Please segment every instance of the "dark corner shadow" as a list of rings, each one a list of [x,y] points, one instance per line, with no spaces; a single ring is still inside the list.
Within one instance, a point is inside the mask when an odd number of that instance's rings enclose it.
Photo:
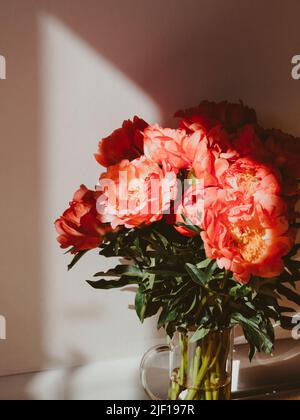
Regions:
[[[55,0],[51,2],[45,2],[45,12],[54,15],[143,89],[161,109],[163,124],[174,123],[173,114],[179,108],[193,105],[204,99],[221,100],[225,98],[240,99],[244,92],[239,88],[241,81],[233,76],[243,71],[243,55],[247,46],[251,52],[257,44],[257,37],[245,39],[246,45],[240,41],[234,28],[235,21],[234,16],[236,12],[232,3],[222,2],[214,0],[207,2],[191,0],[153,0],[149,1],[131,0],[122,1],[110,0],[87,0],[83,8],[81,0],[63,1]],[[256,14],[255,8],[250,8],[250,4],[247,0],[239,8],[243,18],[252,19]]]
[[[294,85],[290,81],[290,55],[299,38],[299,26],[295,17],[295,12],[300,11],[300,3],[296,0],[292,0],[288,3],[281,0],[264,0],[264,2],[249,0],[163,0],[142,1],[138,0],[85,0],[84,7],[81,0],[48,1],[42,0],[43,10],[62,21],[86,42],[107,59],[143,89],[159,107],[162,115],[162,124],[174,124],[173,114],[176,110],[197,104],[203,99],[236,101],[241,100],[256,108],[266,125],[297,126],[298,119],[296,109],[299,104]],[[278,103],[278,98],[288,96],[293,111],[284,113]]]

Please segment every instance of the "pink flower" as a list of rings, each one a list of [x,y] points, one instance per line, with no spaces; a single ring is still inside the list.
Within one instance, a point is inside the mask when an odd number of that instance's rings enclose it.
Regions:
[[[228,169],[230,164],[229,159],[235,156],[235,152],[228,151],[228,153],[223,153],[222,149],[219,143],[215,141],[217,139],[214,137],[204,137],[198,145],[197,149],[192,166],[193,172],[196,178],[203,180],[205,186],[214,186],[218,185],[220,178],[224,172]]]
[[[287,254],[291,248],[293,241],[289,230],[289,226],[284,214],[285,207],[283,201],[277,196],[270,196],[266,199],[258,200],[258,197],[244,197],[236,193],[232,198],[222,202],[223,210],[217,211],[213,208],[207,209],[203,226],[204,230],[201,234],[208,258],[217,259],[219,267],[232,271],[236,279],[243,283],[247,283],[251,276],[272,277],[280,275],[284,268],[282,257]]]
[[[157,125],[155,125],[147,128],[144,133],[144,150],[145,156],[160,164],[167,161],[173,169],[177,170],[190,168],[197,151],[198,146],[204,135],[200,130],[188,136],[185,130],[164,129]]]
[[[163,218],[163,213],[169,209],[171,201],[175,198],[177,183],[176,174],[172,171],[166,165],[162,168],[156,163],[146,157],[142,157],[132,161],[125,160],[114,166],[109,167],[106,173],[101,176],[100,181],[100,188],[103,192],[98,200],[97,207],[102,218],[105,222],[110,223],[113,228],[122,225],[128,228],[138,227],[150,224]]]
[[[148,125],[145,121],[135,116],[132,122],[131,120],[124,121],[122,128],[116,129],[109,137],[102,139],[99,143],[98,152],[95,157],[99,164],[106,167],[116,164],[125,159],[132,160],[142,155],[143,153],[143,131]]]
[[[187,219],[202,230],[201,236],[204,242],[206,253],[209,258],[217,260],[219,267],[232,271],[239,282],[247,283],[251,276],[272,277],[280,274],[284,270],[283,258],[290,250],[294,240],[293,233],[289,228],[287,203],[280,197],[281,188],[280,181],[276,172],[272,167],[257,162],[248,158],[242,158],[229,166],[220,177],[216,177],[219,185],[211,186],[205,186],[197,190],[195,186],[189,188],[177,210],[176,220],[177,224],[176,229],[185,236],[192,236],[196,234],[183,225]]]
[[[265,193],[277,195],[281,193],[281,186],[279,176],[275,168],[269,165],[261,163],[251,158],[240,158],[233,164],[221,175],[220,180],[224,188],[228,187],[238,191],[240,190],[251,195],[263,190]]]
[[[253,127],[249,125],[244,127],[237,134],[230,135],[219,126],[214,128],[205,136],[202,139],[198,146],[193,165],[194,173],[197,178],[204,178],[206,186],[217,185],[221,182],[220,179],[225,171],[229,168],[231,164],[243,157],[255,158],[262,159],[264,155],[264,150],[263,145],[258,138]]]
[[[293,242],[293,236],[288,223],[287,205],[279,195],[281,188],[276,172],[272,172],[272,168],[248,159],[239,159],[223,176],[224,186],[218,190],[208,188],[205,193],[205,211],[202,226],[204,231],[201,235],[205,245],[206,252],[209,258],[217,259],[220,268],[225,268],[232,271],[236,279],[243,283],[247,283],[251,276],[271,277],[279,275],[284,270],[283,258],[291,249]]]
[[[57,239],[63,249],[72,248],[72,253],[75,254],[80,251],[93,249],[99,247],[103,241],[106,233],[112,230],[109,225],[105,225],[96,210],[96,201],[99,195],[97,192],[88,190],[83,184],[75,194],[74,197],[70,204],[70,206],[55,223],[56,230],[59,235]]]

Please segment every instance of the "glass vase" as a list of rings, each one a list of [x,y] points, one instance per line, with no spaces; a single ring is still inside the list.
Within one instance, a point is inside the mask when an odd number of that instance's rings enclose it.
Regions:
[[[203,338],[195,342],[190,341],[195,332],[183,333],[176,333],[168,346],[162,346],[151,349],[144,357],[141,366],[141,376],[143,385],[146,392],[152,399],[156,399],[154,390],[151,390],[147,382],[147,372],[151,367],[151,362],[156,357],[164,352],[169,352],[169,380],[170,384],[167,398],[170,400],[231,400],[232,369],[233,347],[233,329],[226,329],[228,330],[217,332],[211,332]]]

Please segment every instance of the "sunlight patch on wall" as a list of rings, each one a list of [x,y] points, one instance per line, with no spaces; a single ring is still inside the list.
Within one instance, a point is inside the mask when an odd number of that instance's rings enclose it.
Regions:
[[[44,299],[46,303],[45,312],[45,350],[54,364],[82,364],[91,360],[117,358],[120,354],[121,344],[123,356],[130,355],[134,352],[141,355],[145,345],[145,337],[152,339],[148,329],[140,326],[134,312],[127,309],[129,304],[133,303],[133,294],[117,292],[109,295],[97,293],[86,285],[85,281],[96,271],[108,268],[107,261],[92,256],[87,258],[71,273],[66,273],[66,266],[69,260],[57,246],[53,223],[66,207],[76,189],[83,183],[92,188],[97,182],[101,169],[93,158],[99,138],[107,136],[111,131],[120,126],[124,119],[130,118],[137,114],[150,122],[160,121],[160,110],[150,97],[143,92],[136,84],[101,56],[101,43],[110,41],[106,39],[95,40],[95,44],[99,43],[99,51],[92,48],[58,20],[43,14],[40,18],[41,92],[41,165],[43,176],[41,183],[45,192],[42,198],[43,234]]]

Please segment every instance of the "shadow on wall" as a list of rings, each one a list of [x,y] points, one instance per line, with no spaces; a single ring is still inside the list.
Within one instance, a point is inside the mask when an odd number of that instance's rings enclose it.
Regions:
[[[299,29],[297,18],[300,12],[300,3],[296,0],[292,0],[287,3],[282,0],[264,0],[264,2],[249,0],[230,0],[225,2],[221,0],[154,0],[150,2],[135,0],[118,1],[104,0],[88,0],[83,9],[81,1],[76,0],[60,2],[56,0],[45,3],[45,9],[62,20],[79,35],[148,93],[161,108],[165,123],[174,122],[171,116],[177,109],[198,103],[201,99],[224,100],[242,100],[251,105],[256,107],[263,123],[300,133],[297,110],[300,104],[300,84],[296,86],[291,77],[291,58],[297,50],[299,37]]]
[[[29,0],[25,2],[5,0],[1,4],[0,27],[0,52],[5,55],[8,65],[6,81],[0,81],[1,100],[0,105],[0,125],[3,136],[2,162],[0,167],[4,200],[1,207],[2,232],[1,257],[1,280],[0,313],[10,313],[7,327],[9,341],[0,343],[0,372],[5,375],[7,366],[14,366],[14,372],[35,370],[47,367],[48,361],[47,351],[43,347],[44,314],[41,287],[44,267],[41,267],[41,250],[43,237],[40,230],[41,225],[50,221],[41,220],[41,196],[43,189],[43,173],[40,164],[40,114],[39,69],[37,20],[40,13],[55,16],[137,84],[151,97],[161,110],[163,123],[170,123],[172,114],[178,108],[191,105],[204,98],[219,100],[242,100],[256,107],[264,124],[278,126],[300,135],[298,112],[300,102],[300,85],[290,78],[290,62],[298,47],[300,3],[296,0],[241,1],[237,0],[153,0],[148,2],[137,0],[88,0],[83,4],[81,0]],[[104,97],[103,108],[110,98]],[[124,109],[124,118],[128,117]]]

